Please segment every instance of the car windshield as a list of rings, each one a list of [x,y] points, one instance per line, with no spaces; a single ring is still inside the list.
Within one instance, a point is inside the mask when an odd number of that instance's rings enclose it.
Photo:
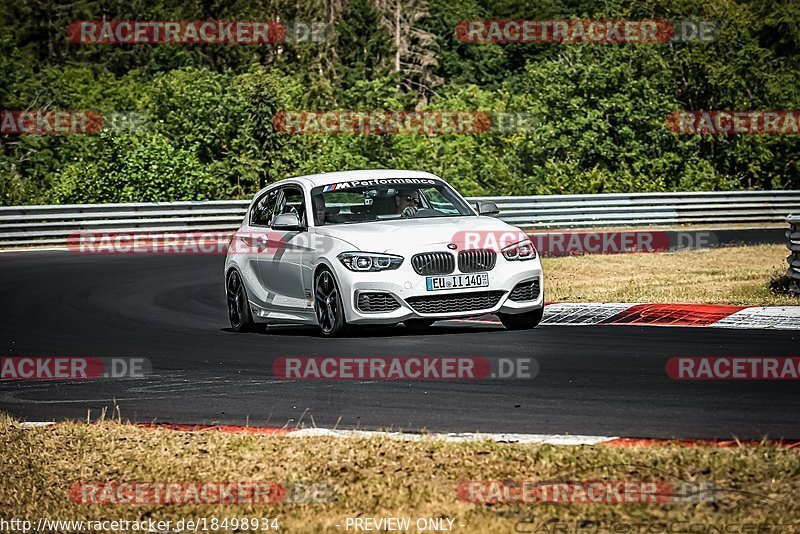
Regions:
[[[315,224],[319,226],[341,224],[350,224],[386,220],[435,218],[474,215],[462,198],[451,188],[443,182],[431,179],[384,179],[382,180],[359,180],[321,186],[312,189],[312,199],[314,210]]]

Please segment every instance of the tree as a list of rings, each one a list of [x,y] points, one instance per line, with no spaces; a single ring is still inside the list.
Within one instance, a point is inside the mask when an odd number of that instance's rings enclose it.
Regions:
[[[384,77],[392,73],[389,61],[391,54],[391,40],[388,32],[380,23],[380,14],[368,0],[349,0],[336,27],[336,46],[340,62],[336,69],[337,85],[344,90],[351,88],[359,81]]]
[[[426,0],[374,0],[376,8],[381,14],[381,23],[388,31],[392,38],[394,49],[394,71],[400,78],[398,89],[402,88],[408,91],[416,91],[426,100],[433,90],[443,84],[443,78],[436,74],[438,62],[435,50],[436,40],[433,34],[421,28],[418,23],[429,15]]]

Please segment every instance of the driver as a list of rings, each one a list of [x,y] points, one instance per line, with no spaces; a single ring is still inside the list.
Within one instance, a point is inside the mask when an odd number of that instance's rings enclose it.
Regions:
[[[320,193],[312,196],[312,200],[315,218],[315,224],[319,226],[325,225],[326,223],[335,224],[346,222],[345,218],[338,214],[338,208],[332,208],[329,212],[324,195]]]
[[[420,197],[418,189],[400,189],[395,197],[397,208],[397,212],[404,218],[410,218],[415,216],[419,208],[420,202]]]

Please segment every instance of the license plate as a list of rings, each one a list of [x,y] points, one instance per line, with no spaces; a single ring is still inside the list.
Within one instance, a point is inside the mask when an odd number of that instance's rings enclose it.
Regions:
[[[430,276],[426,277],[426,287],[428,291],[448,290],[475,287],[487,287],[489,284],[488,277],[488,273],[475,273],[473,274],[467,274],[443,276]]]

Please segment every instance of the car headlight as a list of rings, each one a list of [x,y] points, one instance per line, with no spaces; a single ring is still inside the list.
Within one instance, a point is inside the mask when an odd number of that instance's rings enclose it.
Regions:
[[[399,256],[385,254],[362,252],[343,252],[337,256],[341,263],[350,270],[362,272],[373,271],[371,272],[396,269],[403,263],[403,257]]]
[[[531,240],[526,239],[503,249],[502,253],[505,258],[510,261],[520,260],[521,261],[534,259],[538,256],[536,250]]]

